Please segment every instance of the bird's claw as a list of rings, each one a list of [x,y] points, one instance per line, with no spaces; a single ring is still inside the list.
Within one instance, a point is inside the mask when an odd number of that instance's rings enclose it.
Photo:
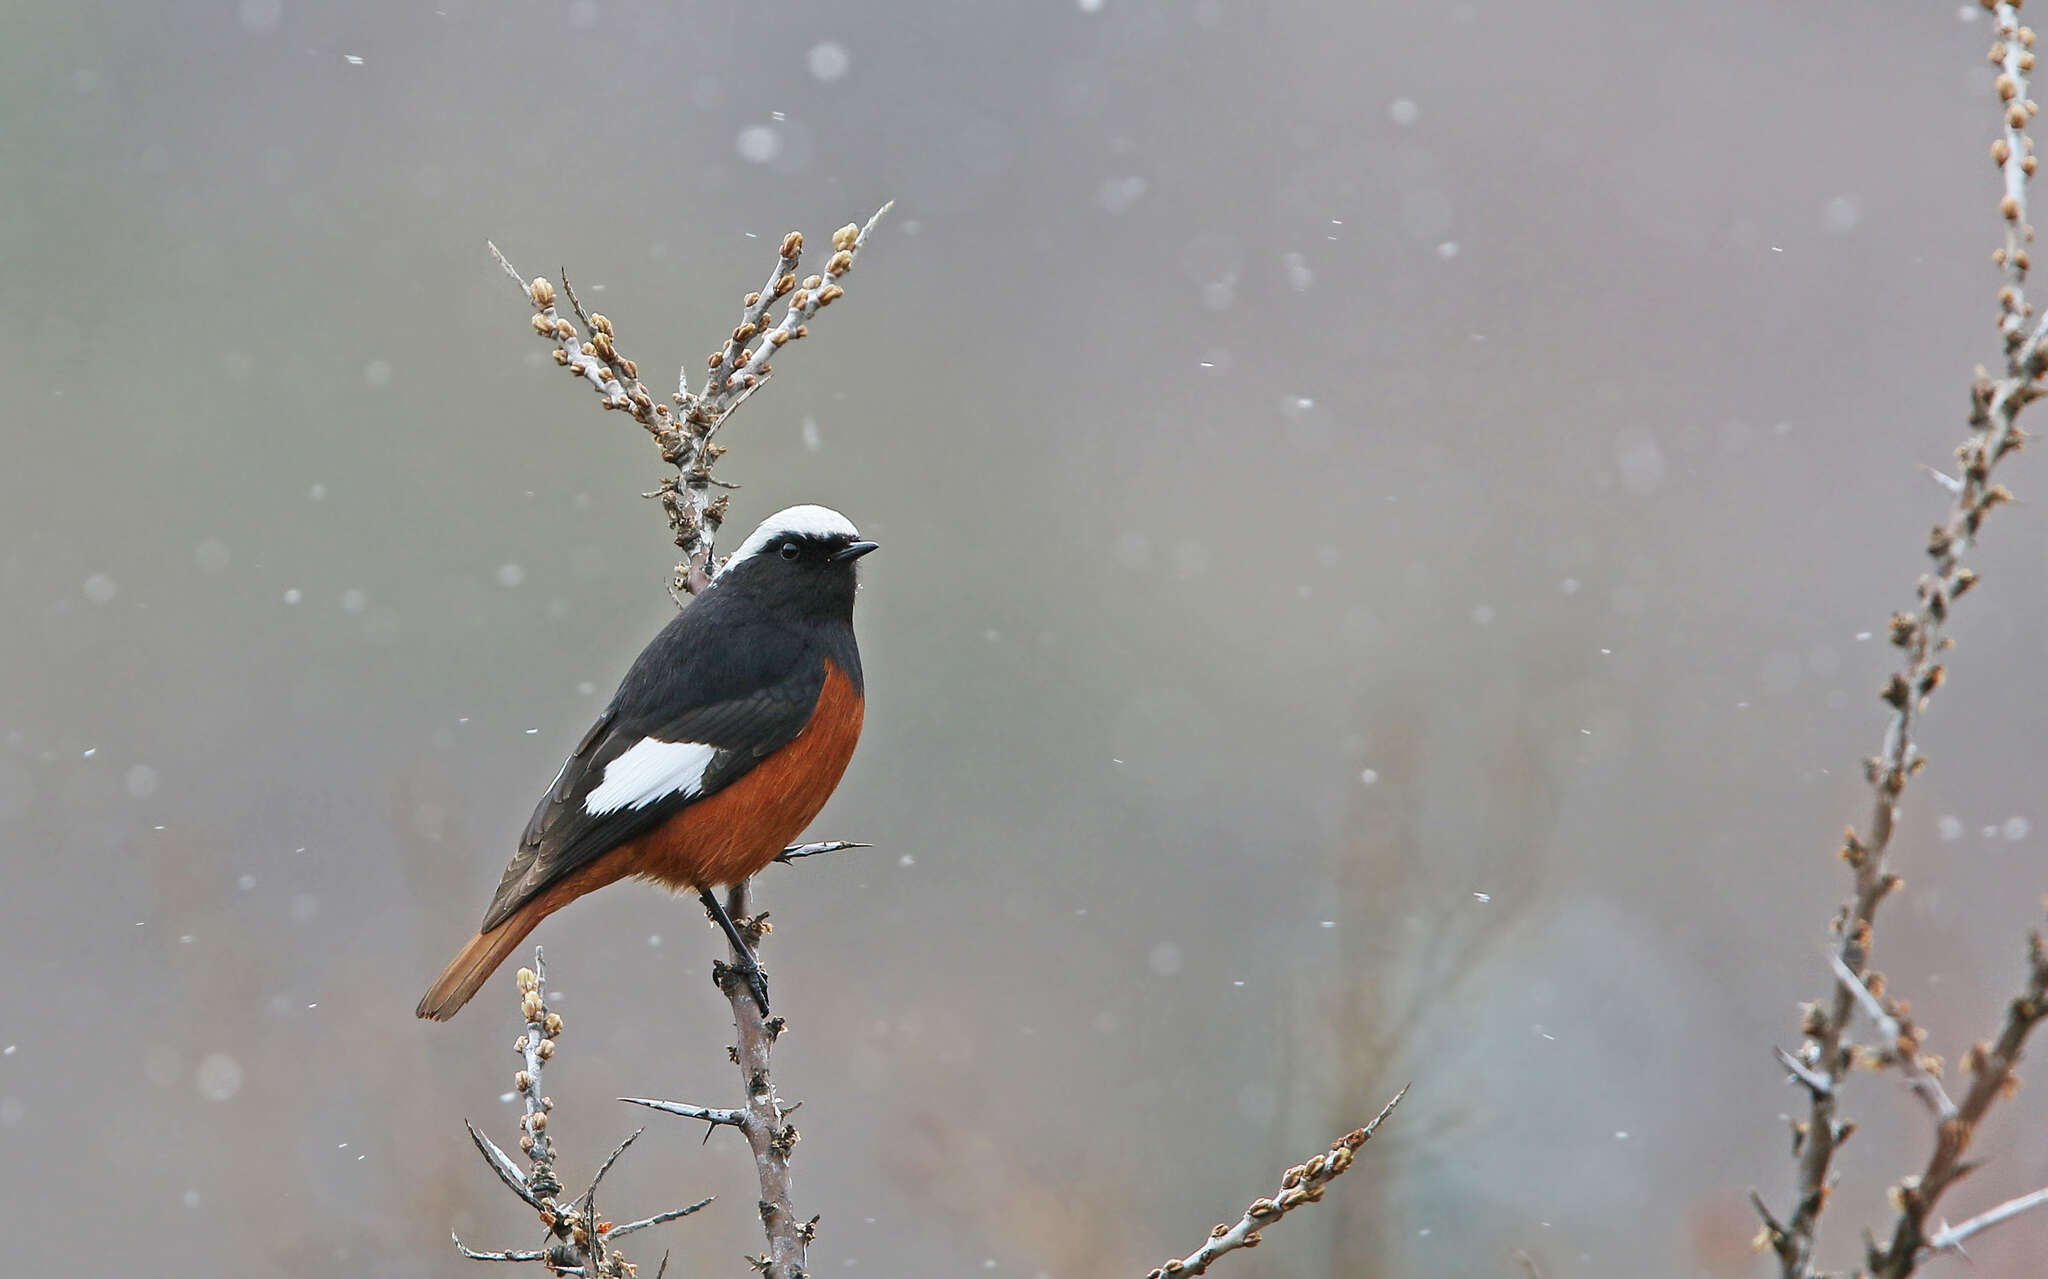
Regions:
[[[720,960],[714,961],[712,973],[714,984],[729,997],[742,982],[765,1020],[770,1016],[765,972],[750,955],[746,955],[734,962]]]
[[[742,973],[750,993],[764,1019],[770,1015],[770,1011],[765,973],[756,962],[750,962],[742,968]]]

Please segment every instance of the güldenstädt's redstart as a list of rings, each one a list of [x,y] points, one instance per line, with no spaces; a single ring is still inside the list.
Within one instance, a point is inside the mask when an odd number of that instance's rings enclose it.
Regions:
[[[766,981],[713,888],[740,882],[767,866],[810,823],[834,791],[854,751],[863,722],[863,676],[852,623],[858,558],[875,549],[842,514],[819,506],[796,506],[772,515],[751,534],[706,587],[646,647],[538,804],[475,937],[456,955],[418,1004],[417,1016],[442,1021],[454,1015],[541,920],[577,898],[629,875],[698,894],[742,959],[741,970],[765,1016]]]

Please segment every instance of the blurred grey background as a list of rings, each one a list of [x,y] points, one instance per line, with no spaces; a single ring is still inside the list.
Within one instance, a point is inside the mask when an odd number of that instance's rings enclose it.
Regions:
[[[827,233],[896,199],[848,291],[727,436],[738,526],[797,500],[837,505],[879,541],[859,610],[871,691],[867,740],[817,831],[877,847],[765,875],[787,1095],[803,1098],[799,1206],[823,1214],[816,1272],[1023,1278],[1142,1274],[1413,1079],[1410,1102],[1326,1203],[1227,1264],[1232,1274],[1513,1275],[1524,1248],[1552,1275],[1757,1275],[1745,1188],[1786,1200],[1788,1090],[1768,1054],[1827,985],[1819,943],[1845,885],[1834,840],[1867,811],[1857,761],[1878,745],[1884,618],[1906,602],[1941,495],[1922,473],[1960,438],[1969,368],[1995,355],[1993,108],[1975,4],[1264,3],[1138,1],[779,4],[87,2],[15,6],[0,59],[0,418],[0,856],[0,1200],[88,1274],[415,1276],[468,1273],[447,1240],[520,1247],[537,1231],[467,1146],[465,1115],[512,1139],[510,976],[447,1027],[412,1020],[417,993],[473,926],[534,797],[669,607],[656,457],[639,429],[557,374],[483,240],[532,274],[565,264],[646,370],[700,365],[788,228]],[[2047,528],[2022,504],[1992,527],[1899,847],[1910,890],[1883,920],[1880,961],[1946,1053],[1993,1029],[2047,878],[2038,763]],[[568,1031],[550,1083],[571,1181],[642,1119],[614,1096],[731,1099],[725,1010],[705,978],[718,943],[694,905],[626,886],[543,926]],[[620,1219],[715,1192],[715,1209],[637,1240],[631,1256],[726,1275],[759,1243],[751,1169],[734,1140],[658,1122],[611,1181]],[[1925,1121],[1890,1079],[1863,1087],[1823,1260],[1847,1265],[1889,1182],[1925,1157]],[[2039,1087],[2001,1116],[1953,1217],[2048,1181]],[[1975,1247],[1981,1274],[2020,1274],[2048,1247],[2039,1219]]]

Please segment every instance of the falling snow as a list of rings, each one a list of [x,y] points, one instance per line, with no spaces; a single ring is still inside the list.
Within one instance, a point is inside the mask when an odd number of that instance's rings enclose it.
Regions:
[[[229,565],[231,556],[228,547],[219,540],[210,538],[198,544],[194,552],[195,563],[203,571],[210,574],[217,574],[225,570]]]
[[[1861,218],[1860,201],[1852,194],[1843,193],[1832,197],[1824,206],[1822,218],[1824,228],[1831,234],[1846,234],[1857,226]]]
[[[1147,192],[1148,184],[1142,176],[1105,177],[1098,185],[1096,197],[1098,205],[1105,211],[1113,215],[1121,215],[1131,210]]]
[[[850,56],[843,46],[835,42],[823,41],[813,46],[808,52],[806,62],[810,74],[820,82],[831,83],[845,77],[850,67]]]
[[[1178,974],[1183,966],[1183,956],[1179,947],[1173,943],[1163,941],[1153,947],[1147,955],[1147,967],[1157,976],[1172,976]]]
[[[282,0],[241,0],[239,7],[239,18],[242,26],[249,31],[267,31],[277,26],[282,15]]]
[[[208,1055],[200,1062],[195,1072],[195,1084],[201,1095],[213,1101],[224,1102],[231,1099],[240,1091],[243,1081],[243,1070],[239,1062],[228,1054],[216,1052]]]
[[[735,143],[736,151],[742,159],[750,163],[766,165],[773,162],[782,153],[783,143],[780,133],[770,125],[753,125],[742,130],[737,136]]]

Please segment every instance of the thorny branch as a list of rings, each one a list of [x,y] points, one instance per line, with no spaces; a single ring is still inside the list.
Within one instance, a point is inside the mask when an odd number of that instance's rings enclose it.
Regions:
[[[1235,1225],[1217,1224],[1204,1244],[1188,1256],[1171,1260],[1149,1272],[1147,1279],[1203,1275],[1217,1258],[1236,1250],[1259,1245],[1262,1230],[1302,1205],[1320,1201],[1329,1182],[1350,1168],[1357,1150],[1364,1145],[1405,1096],[1408,1089],[1405,1085],[1369,1123],[1339,1138],[1328,1151],[1285,1170],[1275,1194],[1255,1199]]]
[[[1912,1021],[1907,1007],[1898,1001],[1882,999],[1877,988],[1883,987],[1882,975],[1873,973],[1867,981],[1850,971],[1837,952],[1827,955],[1839,981],[1849,990],[1880,1033],[1880,1046],[1868,1053],[1872,1066],[1896,1066],[1939,1124],[1955,1118],[1957,1108],[1934,1072],[1940,1063],[1922,1059],[1919,1050],[1925,1034]]]
[[[584,308],[564,270],[561,288],[576,322],[559,315],[555,287],[544,276],[526,280],[492,243],[489,251],[533,306],[533,330],[553,346],[556,363],[593,387],[604,409],[626,411],[650,433],[665,463],[677,468],[656,490],[683,558],[674,573],[671,594],[697,593],[716,575],[715,540],[729,504],[710,490],[736,487],[712,476],[712,467],[725,450],[714,438],[729,417],[769,379],[774,353],[808,335],[808,322],[840,296],[856,256],[891,205],[885,204],[862,226],[846,225],[833,234],[833,254],[822,273],[797,280],[804,237],[793,231],[782,240],[774,268],[762,287],[744,297],[741,322],[708,358],[704,387],[692,390],[686,365],[667,404],[659,402],[638,377],[638,365],[619,350],[611,320]],[[786,1024],[782,1017],[763,1017],[735,966],[715,963],[712,978],[731,1003],[737,1041],[728,1051],[740,1074],[745,1107],[729,1110],[638,1097],[619,1100],[706,1123],[706,1135],[724,1125],[744,1135],[755,1160],[767,1251],[748,1261],[766,1279],[802,1279],[819,1217],[800,1218],[793,1205],[790,1160],[800,1134],[787,1118],[799,1107],[778,1097],[771,1075],[772,1049]],[[526,1173],[472,1125],[472,1138],[502,1181],[539,1213],[555,1240],[546,1250],[475,1252],[457,1242],[464,1256],[480,1260],[542,1260],[558,1274],[630,1279],[633,1269],[609,1243],[637,1230],[694,1212],[710,1200],[615,1228],[599,1220],[594,1202],[597,1184],[638,1133],[611,1154],[581,1200],[566,1208],[559,1204],[541,1077],[561,1019],[546,1011],[538,951],[535,970],[519,973],[528,1033],[518,1044],[528,1063],[517,1079],[527,1105],[521,1149],[533,1159]],[[1260,1228],[1317,1199],[1400,1101],[1405,1088],[1369,1124],[1339,1139],[1330,1151],[1288,1171],[1276,1196],[1257,1200],[1235,1227],[1221,1227],[1203,1248],[1154,1272],[1155,1276],[1203,1273],[1217,1256],[1258,1243]],[[766,914],[747,915],[748,885],[742,881],[728,891],[727,909],[756,953],[770,928]],[[782,863],[863,846],[850,840],[790,845],[775,859]],[[780,319],[769,321],[776,303],[785,303]]]
[[[768,1247],[766,1252],[748,1260],[765,1279],[802,1279],[808,1246],[815,1238],[819,1217],[799,1218],[792,1201],[791,1154],[801,1135],[787,1119],[802,1103],[786,1102],[777,1095],[772,1078],[771,1061],[773,1045],[787,1025],[781,1016],[763,1017],[738,969],[721,961],[713,966],[713,980],[731,1004],[737,1040],[727,1052],[738,1069],[746,1102],[744,1109],[715,1109],[674,1102],[629,1098],[620,1100],[707,1123],[707,1133],[719,1126],[733,1126],[746,1138],[755,1162],[760,1188],[759,1208]],[[726,909],[757,956],[764,938],[772,929],[766,914],[748,916],[746,883],[729,889]],[[811,851],[832,851],[820,845]]]
[[[556,362],[593,387],[604,409],[626,411],[650,433],[664,461],[677,470],[656,489],[683,557],[670,588],[676,596],[701,590],[716,572],[715,541],[729,502],[712,490],[734,488],[711,474],[725,447],[714,439],[730,417],[772,374],[771,359],[786,346],[807,336],[816,313],[840,298],[856,257],[891,204],[885,204],[863,225],[846,224],[833,234],[831,255],[821,273],[798,279],[805,238],[795,231],[781,239],[775,264],[762,287],[744,297],[741,322],[708,358],[704,383],[693,390],[686,364],[667,403],[660,403],[639,378],[638,364],[620,351],[610,319],[584,309],[565,271],[560,283],[574,322],[558,313],[556,288],[545,278],[524,279],[492,244],[492,255],[525,294],[533,309],[533,330],[553,345]],[[713,975],[732,1000],[739,1041],[731,1050],[748,1101],[744,1109],[722,1110],[644,1099],[621,1100],[741,1130],[754,1152],[761,1183],[760,1205],[769,1250],[753,1263],[768,1279],[797,1279],[817,1221],[798,1222],[791,1204],[789,1156],[798,1134],[785,1118],[792,1109],[775,1098],[769,1072],[772,1043],[784,1025],[781,1018],[763,1020],[729,966],[718,964]],[[776,860],[786,862],[865,845],[838,840],[789,846]],[[740,922],[752,945],[768,932],[766,914]],[[732,915],[745,917],[746,886],[731,890]],[[551,1163],[543,1109],[535,1135]],[[665,1220],[666,1216],[617,1228],[611,1238]]]
[[[2048,1203],[2048,1187],[2008,1201],[1955,1226],[1943,1226],[1928,1241],[1928,1245],[1936,1251],[1953,1250],[1961,1253],[1963,1241],[1981,1231],[2034,1208]]]
[[[2011,1202],[1976,1219],[1963,1230],[1938,1229],[1933,1233],[1951,1237],[1939,1245],[1929,1236],[1929,1217],[1943,1191],[1978,1166],[1964,1157],[1980,1121],[1996,1100],[2011,1095],[2018,1085],[2014,1071],[2027,1035],[2048,1013],[2048,945],[2037,930],[2029,936],[2029,979],[2024,992],[2009,1003],[2004,1023],[1996,1040],[1977,1043],[1964,1056],[1963,1065],[1973,1082],[1952,1114],[1938,1124],[1934,1147],[1920,1175],[1906,1177],[1891,1193],[1897,1215],[1888,1245],[1866,1241],[1867,1267],[1879,1279],[1901,1279],[1911,1273],[1930,1248],[1958,1246],[1963,1238],[2043,1201],[2039,1195]]]
[[[872,846],[862,842],[839,840],[832,840],[787,846],[774,860],[779,863],[789,864],[799,859],[818,855]]]
[[[707,359],[708,373],[701,389],[691,388],[687,363],[679,374],[677,390],[663,402],[638,378],[638,364],[619,351],[611,321],[603,314],[585,312],[564,269],[561,281],[576,323],[558,314],[555,286],[544,277],[524,278],[492,243],[487,245],[496,261],[526,295],[533,309],[533,331],[551,344],[556,363],[591,385],[604,409],[626,411],[650,433],[664,462],[677,469],[656,490],[683,558],[674,573],[671,590],[677,597],[703,589],[715,572],[715,539],[727,512],[728,498],[711,490],[737,487],[713,478],[712,467],[726,449],[713,439],[728,419],[772,374],[771,359],[788,344],[808,336],[808,325],[818,312],[842,296],[856,257],[891,204],[885,204],[862,225],[847,224],[832,234],[833,253],[821,273],[797,279],[805,238],[793,230],[782,239],[775,268],[761,289],[745,295],[741,322]],[[785,305],[782,316],[771,324],[768,316],[779,301]]]
[[[1883,978],[1869,969],[1877,908],[1902,882],[1888,863],[1903,791],[1926,762],[1912,736],[1932,694],[1942,683],[1951,640],[1943,633],[1952,605],[1978,581],[1963,561],[1989,512],[2013,497],[1992,473],[2026,438],[2016,422],[2021,409],[2045,393],[2038,380],[2048,365],[2048,316],[2037,320],[2024,295],[2035,231],[2028,221],[2027,185],[2037,166],[2028,126],[2038,107],[2027,95],[2036,34],[2018,22],[2019,1],[1980,0],[1994,16],[1997,36],[1989,55],[1995,66],[2003,132],[1990,151],[2002,177],[2003,247],[1993,256],[2005,279],[1999,295],[2004,368],[1996,379],[1980,366],[1971,384],[1968,437],[1956,451],[1958,474],[1939,477],[1953,500],[1925,546],[1932,568],[1919,580],[1917,607],[1892,616],[1888,632],[1902,659],[1880,694],[1892,711],[1879,754],[1866,761],[1865,774],[1874,798],[1865,831],[1847,830],[1840,854],[1853,874],[1852,894],[1833,922],[1832,962],[1837,978],[1830,994],[1804,1007],[1802,1046],[1786,1063],[1809,1098],[1809,1114],[1793,1123],[1798,1192],[1793,1209],[1782,1221],[1753,1197],[1765,1225],[1758,1242],[1777,1254],[1784,1279],[1812,1279],[1817,1222],[1829,1199],[1835,1155],[1855,1126],[1839,1116],[1837,1093],[1860,1054],[1848,1031],[1857,1004],[1871,1005],[1889,1044],[1869,1058],[1875,1065],[1896,1064],[1935,1114],[1937,1143],[1925,1171],[1893,1189],[1900,1215],[1889,1243],[1867,1242],[1866,1265],[1873,1276],[1909,1276],[1926,1254],[1925,1222],[1942,1192],[1971,1167],[1961,1157],[1990,1103],[2008,1087],[2021,1043],[2042,1012],[2043,980],[2038,937],[2034,949],[2034,974],[2025,994],[2015,1000],[1996,1046],[1981,1045],[1968,1056],[1977,1077],[1961,1105],[1949,1100],[1919,1056],[1919,1035],[1898,1004],[1881,1004]]]
[[[502,1183],[536,1212],[549,1237],[541,1249],[484,1251],[471,1250],[457,1237],[454,1241],[461,1255],[474,1261],[541,1262],[554,1274],[583,1276],[587,1279],[632,1279],[637,1268],[613,1247],[617,1239],[646,1228],[689,1215],[711,1203],[711,1198],[616,1227],[600,1216],[597,1204],[598,1185],[641,1133],[633,1132],[602,1162],[582,1196],[564,1204],[559,1197],[564,1190],[555,1169],[556,1151],[548,1128],[553,1102],[543,1091],[543,1076],[563,1031],[562,1019],[546,1007],[545,966],[538,948],[533,969],[520,969],[517,978],[525,1030],[513,1046],[526,1063],[513,1080],[523,1107],[519,1148],[529,1161],[525,1170],[472,1123],[467,1125],[473,1143]]]

